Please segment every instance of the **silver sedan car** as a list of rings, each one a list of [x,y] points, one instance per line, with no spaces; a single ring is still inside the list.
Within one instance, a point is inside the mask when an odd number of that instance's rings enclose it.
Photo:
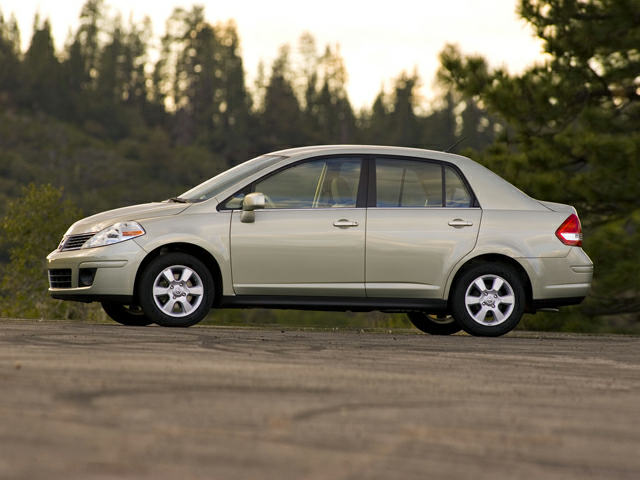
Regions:
[[[407,148],[345,145],[295,148],[260,156],[235,167],[170,200],[112,210],[80,220],[69,228],[57,249],[47,257],[51,297],[82,302],[100,302],[108,315],[120,324],[186,327],[200,322],[212,308],[277,308],[352,311],[406,312],[417,329],[433,334],[451,334],[463,330],[475,336],[500,336],[515,328],[523,314],[580,303],[590,290],[594,266],[582,249],[582,228],[574,207],[536,200],[469,158],[440,152]]]

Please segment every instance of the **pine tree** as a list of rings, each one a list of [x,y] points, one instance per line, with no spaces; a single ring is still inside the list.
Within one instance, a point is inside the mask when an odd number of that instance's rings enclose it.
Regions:
[[[360,116],[359,121],[364,143],[375,145],[390,145],[392,142],[388,135],[390,124],[388,113],[387,99],[382,86],[380,91],[376,97],[373,103],[370,111],[363,111]]]
[[[386,94],[383,87],[373,103],[371,111],[364,123],[364,132],[366,143],[415,147],[422,146],[422,142],[425,126],[424,118],[419,118],[415,111],[418,104],[416,93],[419,82],[417,72],[410,76],[404,72],[394,80],[392,93]]]
[[[253,120],[250,114],[251,98],[246,90],[242,60],[240,56],[240,43],[236,25],[233,21],[212,25],[206,22],[203,8],[195,6],[191,11],[176,9],[169,21],[167,34],[163,39],[163,52],[154,74],[154,89],[157,95],[164,95],[177,112],[173,130],[174,137],[178,143],[186,145],[196,142],[224,156],[229,166],[246,159],[251,148],[246,139]]]
[[[304,142],[304,134],[300,128],[302,114],[299,102],[294,90],[292,83],[293,74],[290,63],[290,47],[286,45],[281,48],[278,56],[273,64],[270,78],[265,90],[264,103],[264,108],[259,117],[261,133],[258,145],[259,150],[267,152],[294,146],[301,146]]]
[[[0,107],[7,104],[15,104],[16,100],[15,96],[20,84],[19,72],[20,68],[20,32],[14,15],[6,23],[4,17],[0,9]]]
[[[549,60],[538,64],[518,75],[511,75],[502,68],[492,70],[481,56],[464,56],[452,46],[443,51],[441,76],[459,91],[469,96],[477,96],[489,109],[507,122],[508,127],[491,147],[475,157],[497,171],[534,197],[576,205],[582,217],[585,234],[584,248],[593,256],[596,270],[593,294],[582,310],[589,315],[627,314],[630,319],[640,320],[640,206],[637,188],[640,183],[640,94],[638,90],[640,71],[640,3],[636,0],[594,0],[582,2],[532,1],[522,0],[519,9],[521,16],[528,21],[544,44]]]
[[[209,145],[210,149],[221,153],[226,157],[227,165],[231,166],[250,158],[251,150],[250,139],[254,124],[254,120],[250,114],[252,103],[251,98],[246,89],[243,63],[240,54],[240,42],[235,22],[231,20],[225,24],[220,24],[216,26],[217,37],[219,41],[219,64],[221,75],[219,102],[216,107],[218,111],[214,113],[214,127],[210,134]]]
[[[355,116],[348,98],[346,87],[348,77],[344,60],[340,54],[339,45],[332,49],[328,44],[323,55],[319,60],[319,75],[322,87],[315,95],[315,100],[311,106],[311,114],[315,119],[315,123],[324,137],[322,142],[315,143],[328,143],[341,144],[352,143],[355,136]]]
[[[81,9],[79,30],[76,34],[76,40],[80,48],[80,54],[84,63],[83,70],[87,76],[85,80],[87,84],[82,85],[84,89],[94,88],[99,69],[101,48],[100,35],[103,31],[102,25],[105,7],[104,0],[87,0]]]
[[[393,139],[392,145],[415,147],[419,146],[423,126],[416,115],[415,110],[418,104],[418,100],[416,97],[416,92],[419,82],[417,71],[411,77],[404,72],[395,80],[392,108],[389,114],[389,121],[392,126],[392,130],[391,134]]]
[[[20,69],[20,104],[33,110],[53,114],[57,114],[64,109],[66,94],[62,80],[60,63],[55,52],[49,20],[40,23],[37,15],[34,24],[34,32],[30,46],[26,53]]]
[[[147,105],[147,97],[146,74],[144,68],[146,57],[147,42],[150,35],[150,23],[146,19],[141,30],[131,21],[128,30],[123,26],[120,17],[116,17],[110,35],[110,41],[101,49],[98,70],[95,80],[95,88],[88,93],[92,99],[93,110],[87,114],[95,122],[102,125],[110,138],[120,138],[125,137],[133,126],[142,124]]]

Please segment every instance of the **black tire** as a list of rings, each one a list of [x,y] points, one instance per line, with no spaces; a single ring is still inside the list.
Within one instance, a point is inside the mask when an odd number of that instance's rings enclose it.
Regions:
[[[101,304],[103,309],[108,316],[115,321],[123,325],[130,326],[145,326],[155,323],[146,316],[140,307],[132,305],[124,305],[116,303],[102,302]]]
[[[494,337],[504,335],[513,329],[519,322],[523,315],[525,304],[525,294],[521,279],[509,268],[503,265],[486,263],[477,265],[464,272],[456,283],[453,293],[452,304],[453,316],[465,331],[471,335],[478,336]]]
[[[408,312],[407,315],[412,324],[421,331],[433,335],[450,335],[458,332],[463,329],[452,316],[439,316],[431,315],[421,312]]]
[[[187,327],[197,324],[208,314],[213,304],[215,292],[214,282],[211,274],[206,266],[198,259],[190,255],[182,253],[171,253],[154,259],[146,268],[142,274],[138,288],[141,306],[145,314],[157,324],[166,327]]]

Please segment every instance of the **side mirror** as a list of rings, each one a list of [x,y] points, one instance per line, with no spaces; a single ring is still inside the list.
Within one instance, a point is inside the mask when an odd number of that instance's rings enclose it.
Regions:
[[[240,219],[242,223],[253,223],[255,220],[255,214],[254,210],[264,208],[265,206],[265,198],[263,194],[258,192],[248,194],[244,197],[242,211]]]

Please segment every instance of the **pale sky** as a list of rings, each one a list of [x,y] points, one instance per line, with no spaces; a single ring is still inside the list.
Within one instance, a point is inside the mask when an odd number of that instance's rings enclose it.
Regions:
[[[238,26],[245,70],[250,83],[254,78],[261,58],[268,67],[276,56],[280,45],[288,42],[294,49],[301,34],[307,30],[315,36],[320,54],[327,43],[339,44],[349,77],[347,88],[350,100],[355,108],[371,105],[383,83],[388,89],[392,80],[404,70],[411,73],[416,66],[424,86],[421,93],[426,99],[432,96],[431,87],[438,64],[437,56],[447,42],[458,43],[465,53],[481,53],[495,66],[506,65],[511,72],[518,72],[542,57],[542,44],[533,37],[532,29],[515,14],[516,0],[453,0],[441,1],[425,0],[365,1],[343,0],[324,0],[320,2],[308,2],[301,0],[237,0],[215,1],[155,0],[107,0],[111,15],[119,11],[126,21],[132,13],[135,22],[146,16],[151,17],[156,40],[163,34],[166,21],[175,7],[190,9],[194,3],[204,5],[206,20],[212,23],[233,18]],[[36,12],[51,21],[56,48],[61,49],[71,27],[75,31],[83,0],[0,0],[0,7],[6,19],[14,12],[22,32],[23,49],[27,49],[32,33],[33,20]]]

